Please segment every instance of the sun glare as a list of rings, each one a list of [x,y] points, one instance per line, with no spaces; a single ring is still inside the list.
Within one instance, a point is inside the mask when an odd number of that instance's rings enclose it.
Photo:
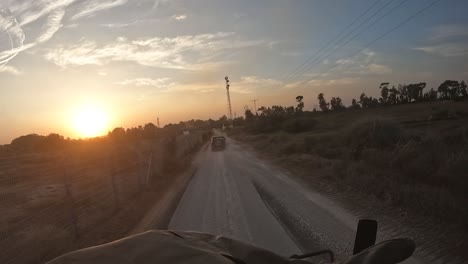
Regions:
[[[106,131],[108,124],[108,117],[104,111],[98,108],[91,107],[87,107],[77,111],[74,118],[74,128],[78,136],[87,138],[92,137],[103,135]]]

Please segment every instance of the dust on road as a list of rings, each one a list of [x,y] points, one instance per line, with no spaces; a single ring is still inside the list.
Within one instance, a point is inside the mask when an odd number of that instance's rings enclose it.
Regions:
[[[188,186],[170,222],[169,229],[178,230],[188,230],[213,233],[241,240],[267,249],[286,256],[306,251],[308,252],[328,248],[336,252],[338,256],[349,256],[354,240],[354,227],[358,220],[336,207],[324,198],[317,194],[310,193],[284,175],[266,165],[257,159],[250,153],[233,141],[228,139],[226,151],[213,152],[209,149],[201,154],[197,171]]]

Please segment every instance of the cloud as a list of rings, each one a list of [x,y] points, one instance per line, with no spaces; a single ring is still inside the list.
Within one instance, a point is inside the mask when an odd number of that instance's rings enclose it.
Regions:
[[[70,28],[68,29],[75,28],[76,28],[80,25],[77,23],[72,23],[74,24],[69,24],[65,26],[62,27],[65,28]]]
[[[194,83],[190,84],[175,84],[169,89],[165,91],[168,92],[184,92],[203,93],[209,93],[218,90],[223,89],[223,86],[218,83]]]
[[[23,45],[25,40],[25,36],[24,32],[19,24],[17,20],[11,13],[4,10],[0,9],[0,32],[5,33],[8,37],[9,45],[9,49],[0,50],[0,65],[4,65],[16,56],[20,51],[17,49]]]
[[[37,1],[28,0],[19,1],[11,1],[13,2],[10,8],[15,14],[17,16],[21,26],[23,26],[35,22],[40,18],[48,15],[52,12],[59,9],[64,9],[77,0],[35,0]]]
[[[166,4],[171,0],[157,0],[154,2],[153,9],[157,9]]]
[[[78,12],[78,13],[72,16],[70,20],[75,20],[80,18],[94,15],[97,12],[113,8],[119,6],[127,4],[127,0],[108,0],[106,1],[87,1],[83,6]]]
[[[100,26],[108,28],[122,28],[132,26],[137,24],[139,22],[137,21],[133,21],[135,22],[125,23],[114,23],[100,24]]]
[[[314,79],[306,83],[309,85],[312,86],[320,87],[329,86],[348,85],[356,83],[359,79],[360,78],[339,78],[335,79]]]
[[[128,0],[107,0],[103,1],[87,0],[3,0],[0,4],[0,34],[6,34],[10,43],[9,47],[0,46],[0,65],[4,65],[20,53],[50,40],[59,30],[63,25],[65,20],[67,19],[66,14],[70,13],[74,19],[92,15],[97,12],[125,4]],[[28,27],[28,36],[26,37],[23,27],[31,24],[32,26]],[[26,38],[29,42],[25,43]],[[72,24],[67,27],[73,27]]]
[[[468,36],[468,25],[456,24],[449,24],[445,25],[440,25],[435,27],[431,29],[431,34],[430,39],[433,40],[439,40],[463,36]]]
[[[376,74],[380,75],[392,73],[392,68],[386,65],[376,63],[377,59],[377,54],[370,50],[366,50],[357,56],[352,58],[344,59],[337,60],[336,62],[338,65],[336,71],[342,74],[357,74],[361,75],[372,74]]]
[[[296,81],[298,82],[287,83],[289,84],[284,85],[284,88],[290,89],[297,88],[304,84],[304,82],[300,81]]]
[[[382,74],[388,74],[392,73],[392,69],[389,66],[378,64],[373,63],[373,64],[368,65],[367,68],[369,72],[369,73]]]
[[[150,86],[155,87],[159,89],[167,89],[174,86],[175,84],[176,83],[171,83],[169,82],[170,78],[160,78],[156,79],[146,78],[137,78],[133,79],[127,79],[123,81],[117,83],[117,84],[125,86],[135,86],[139,87],[144,86]]]
[[[239,82],[235,83],[233,83],[231,91],[233,92],[242,93],[251,93],[264,89],[272,88],[280,84],[281,84],[281,82],[277,80],[269,78],[263,78],[256,76],[243,76]]]
[[[61,22],[66,12],[62,9],[58,9],[56,10],[55,10],[48,16],[46,26],[47,24],[46,30],[38,37],[36,41],[40,43],[45,42],[51,39],[53,36],[62,26]]]
[[[0,66],[0,73],[6,73],[16,75],[20,75],[23,73],[14,67],[10,66],[3,65],[5,66]]]
[[[103,65],[115,61],[128,61],[135,62],[141,65],[147,66],[178,69],[195,70],[218,67],[226,61],[208,61],[208,58],[213,59],[228,50],[235,49],[240,49],[263,44],[264,41],[240,40],[231,32],[220,32],[211,34],[188,35],[178,36],[171,38],[144,38],[135,40],[121,39],[105,45],[99,45],[91,41],[83,41],[77,44],[65,47],[63,46],[49,51],[45,56],[46,59],[62,67],[74,65]]]
[[[181,14],[183,15],[176,15],[172,16],[172,19],[178,20],[179,21],[184,20],[188,17],[187,16],[186,14]]]
[[[444,43],[446,44],[432,45],[434,46],[418,47],[412,49],[417,50],[432,54],[433,54],[444,57],[453,57],[464,56],[468,55],[468,47],[466,44],[460,43]]]

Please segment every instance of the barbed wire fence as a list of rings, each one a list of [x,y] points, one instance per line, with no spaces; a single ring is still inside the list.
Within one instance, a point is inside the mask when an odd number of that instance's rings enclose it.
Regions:
[[[149,188],[152,177],[163,174],[163,170],[166,140],[158,139],[135,146],[113,146],[99,150],[70,151],[63,153],[10,153],[6,155],[0,155],[0,242],[0,263],[42,263],[65,252],[81,247],[81,241],[97,227],[102,226],[120,210],[123,205]],[[198,135],[176,138],[176,157],[179,158],[195,149],[202,141],[202,137]],[[109,227],[107,232],[116,231]]]

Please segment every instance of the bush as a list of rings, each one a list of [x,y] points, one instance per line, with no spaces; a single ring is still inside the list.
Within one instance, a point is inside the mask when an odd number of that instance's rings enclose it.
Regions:
[[[399,126],[387,120],[377,119],[367,119],[356,123],[345,129],[343,135],[345,143],[355,154],[360,155],[363,149],[368,148],[384,149],[396,146],[399,141],[403,139],[403,133]]]
[[[289,133],[296,133],[305,132],[311,130],[316,126],[317,122],[316,120],[308,117],[296,117],[285,121],[282,126],[283,130]]]

